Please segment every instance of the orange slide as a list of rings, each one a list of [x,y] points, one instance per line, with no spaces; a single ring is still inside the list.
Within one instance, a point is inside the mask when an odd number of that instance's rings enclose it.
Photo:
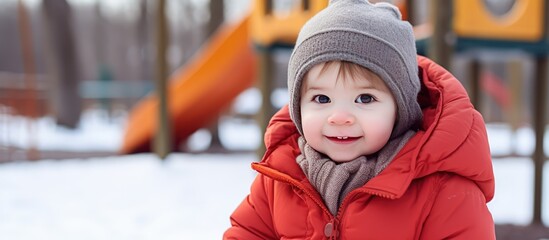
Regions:
[[[184,66],[178,70],[170,77],[168,89],[168,98],[169,110],[172,127],[174,150],[195,131],[216,119],[220,111],[229,105],[237,95],[252,85],[256,76],[256,59],[249,35],[248,26],[249,16],[245,18],[236,24],[224,27],[213,36],[209,43],[204,46],[202,52]],[[120,153],[125,154],[151,151],[151,144],[157,128],[158,104],[158,99],[155,94],[150,94],[136,105],[130,114]]]

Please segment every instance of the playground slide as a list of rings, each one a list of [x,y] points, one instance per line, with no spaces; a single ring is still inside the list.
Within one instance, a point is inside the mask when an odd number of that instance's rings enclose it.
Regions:
[[[217,118],[220,111],[227,107],[238,94],[252,85],[256,75],[256,61],[249,35],[248,26],[249,16],[245,18],[236,24],[222,27],[193,59],[170,76],[168,88],[168,100],[173,139],[173,146],[174,150],[194,132]],[[151,144],[157,128],[158,104],[158,99],[155,94],[150,94],[138,103],[130,113],[120,153],[125,154],[151,151]]]

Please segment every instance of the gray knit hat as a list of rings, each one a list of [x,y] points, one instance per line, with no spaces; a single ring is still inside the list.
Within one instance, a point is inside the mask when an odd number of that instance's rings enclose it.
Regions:
[[[421,122],[422,114],[417,98],[420,87],[414,35],[411,25],[407,22],[401,20],[401,14],[396,7],[387,3],[372,4],[365,0],[331,0],[327,8],[318,13],[305,24],[300,32],[289,62],[288,71],[288,86],[290,98],[290,115],[300,133],[303,134],[301,121],[300,102],[300,89],[304,75],[314,66],[320,63],[331,61],[348,61],[362,66],[377,74],[386,84],[392,92],[396,100],[398,114],[391,138],[399,136],[408,130],[417,126]]]

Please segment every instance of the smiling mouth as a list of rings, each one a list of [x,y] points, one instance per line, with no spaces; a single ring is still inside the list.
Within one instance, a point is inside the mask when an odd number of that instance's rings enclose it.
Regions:
[[[331,141],[338,143],[350,143],[355,141],[359,139],[361,137],[357,137],[341,136],[337,136],[333,137],[327,136],[327,138]]]

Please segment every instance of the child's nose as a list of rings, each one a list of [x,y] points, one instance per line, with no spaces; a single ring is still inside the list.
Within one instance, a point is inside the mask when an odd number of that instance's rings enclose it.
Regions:
[[[329,116],[328,121],[330,124],[339,125],[349,125],[354,123],[355,121],[355,117],[350,112],[342,110],[339,110],[335,111]]]

